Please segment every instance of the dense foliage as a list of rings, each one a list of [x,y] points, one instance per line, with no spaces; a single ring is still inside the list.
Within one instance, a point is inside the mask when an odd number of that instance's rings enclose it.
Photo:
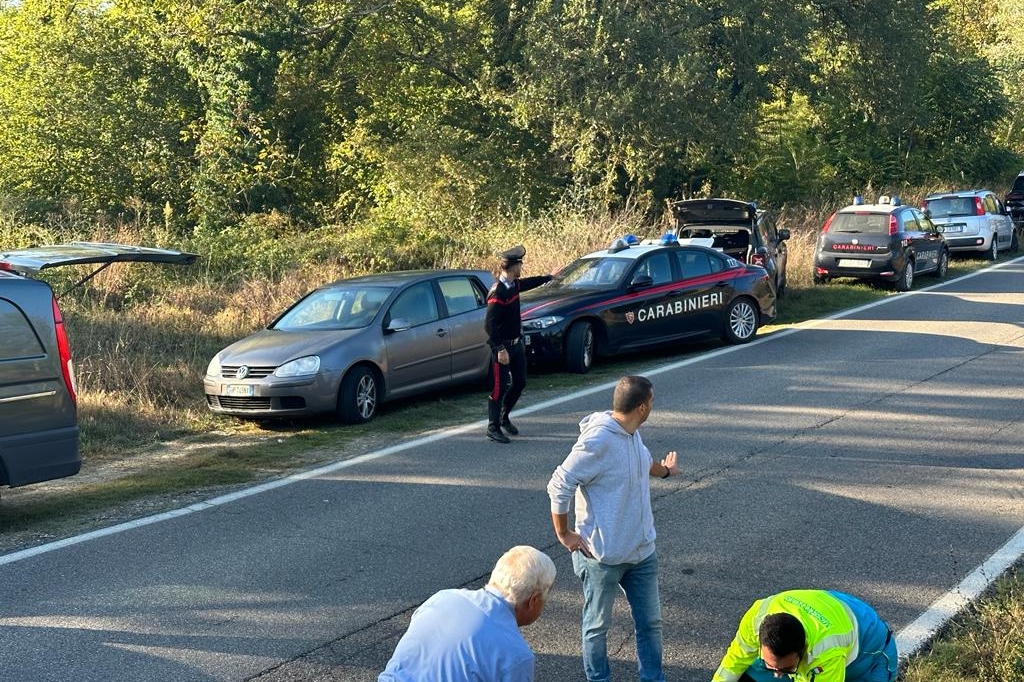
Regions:
[[[893,0],[888,3],[750,0],[519,0],[0,0],[0,213],[21,222],[44,223],[75,216],[157,224],[170,235],[215,234],[273,217],[313,228],[332,226],[399,241],[445,239],[456,225],[466,234],[495,212],[537,211],[582,188],[614,207],[633,201],[657,209],[665,198],[708,192],[754,198],[776,204],[876,188],[968,183],[1000,176],[1021,164],[1024,52],[1022,4],[992,0]]]

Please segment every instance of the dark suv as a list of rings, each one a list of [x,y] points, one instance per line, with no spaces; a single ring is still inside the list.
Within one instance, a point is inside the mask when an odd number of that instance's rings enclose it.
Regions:
[[[18,486],[77,474],[81,466],[74,371],[61,311],[49,285],[0,269],[0,485]]]
[[[1018,230],[1024,229],[1024,170],[1016,178],[1012,186],[1005,196],[1005,206],[1015,225]]]
[[[949,249],[942,234],[920,209],[902,204],[898,197],[883,196],[873,205],[858,203],[842,208],[827,219],[816,244],[813,277],[815,284],[822,284],[835,277],[848,277],[892,283],[897,291],[908,291],[912,286],[915,274],[931,272],[941,279],[948,273]]]
[[[674,220],[673,234],[681,240],[692,239],[712,239],[708,245],[734,258],[742,263],[763,267],[769,274],[778,296],[782,296],[786,286],[787,247],[785,243],[790,237],[790,230],[777,228],[771,213],[760,209],[753,203],[733,199],[709,198],[676,201],[670,205]]]
[[[62,314],[51,287],[44,281],[32,278],[43,270],[55,267],[84,265],[97,266],[79,285],[115,262],[193,263],[197,255],[182,252],[119,244],[75,242],[68,244],[36,247],[0,253],[0,485],[20,486],[73,475],[80,471],[79,436],[76,390],[72,360]]]

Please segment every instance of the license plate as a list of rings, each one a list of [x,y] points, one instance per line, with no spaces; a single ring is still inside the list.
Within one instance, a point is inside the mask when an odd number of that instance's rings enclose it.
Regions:
[[[938,226],[939,232],[946,233],[961,233],[964,229],[964,225],[946,225],[944,226]]]
[[[226,395],[233,397],[250,397],[254,395],[254,385],[241,385],[229,384],[226,388]]]
[[[528,335],[524,335],[523,339],[524,343],[524,345],[529,346],[531,343],[531,337]]]
[[[847,259],[839,259],[838,264],[839,267],[856,268],[865,268],[870,267],[871,262],[870,260],[852,259]]]

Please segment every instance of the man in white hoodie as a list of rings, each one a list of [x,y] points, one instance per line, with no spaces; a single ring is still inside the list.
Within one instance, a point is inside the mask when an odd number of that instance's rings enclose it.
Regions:
[[[583,586],[582,643],[584,669],[588,682],[607,682],[611,679],[606,642],[616,595],[621,588],[629,601],[635,628],[640,682],[665,682],[662,666],[662,633],[660,600],[657,582],[657,560],[649,481],[650,476],[665,478],[680,473],[675,450],[656,464],[637,430],[649,417],[654,397],[653,385],[643,376],[626,376],[619,380],[614,391],[612,411],[592,413],[580,422],[581,435],[563,463],[555,470],[547,486],[554,528],[560,543],[572,552],[573,567]],[[569,528],[568,515],[571,501],[575,498],[575,530]]]

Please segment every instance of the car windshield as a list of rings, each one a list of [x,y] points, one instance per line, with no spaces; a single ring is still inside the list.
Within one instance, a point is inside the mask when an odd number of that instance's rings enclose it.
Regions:
[[[369,326],[392,291],[391,287],[354,285],[320,289],[311,293],[301,300],[270,328],[285,331],[330,330],[354,329]]]
[[[876,234],[889,234],[889,214],[862,212],[838,213],[830,224],[828,233],[853,233]]]
[[[970,216],[975,215],[976,211],[975,202],[973,197],[953,197],[932,198],[925,202],[932,218]]]
[[[554,288],[577,289],[597,289],[614,287],[618,284],[633,261],[631,259],[611,257],[582,258],[568,265],[557,274],[549,286]]]

